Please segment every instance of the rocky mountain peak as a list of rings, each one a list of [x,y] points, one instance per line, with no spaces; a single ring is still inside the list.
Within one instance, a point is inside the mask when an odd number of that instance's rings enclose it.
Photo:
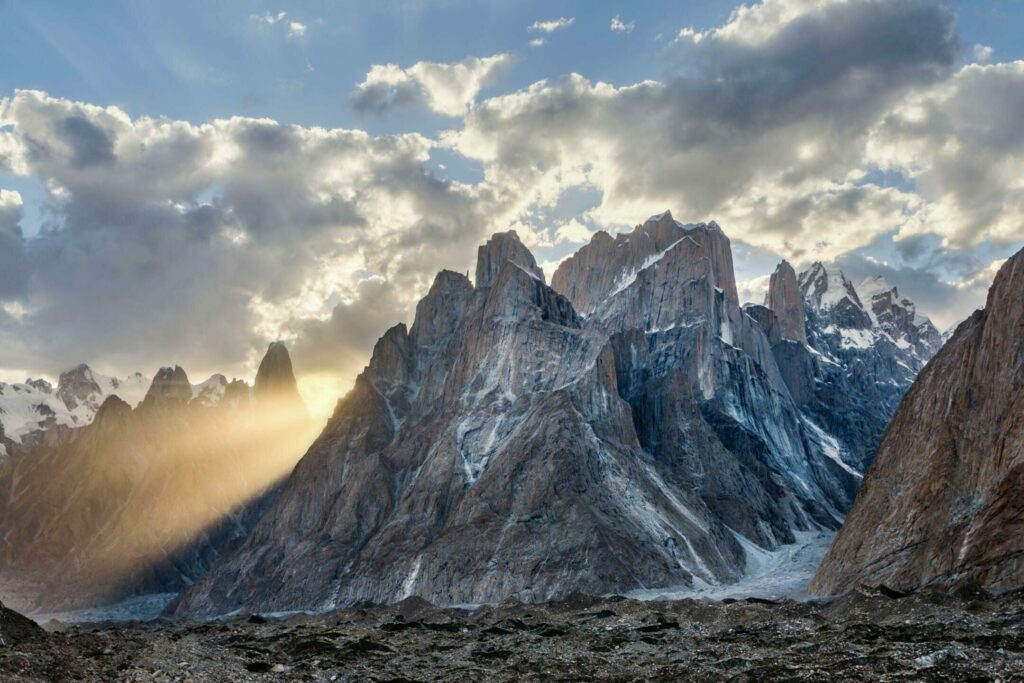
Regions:
[[[847,302],[859,308],[863,308],[863,304],[852,282],[847,278],[842,270],[831,270],[820,262],[816,262],[807,270],[800,274],[799,283],[801,291],[806,301],[813,307],[820,310],[830,309]]]
[[[505,262],[510,261],[532,276],[544,282],[544,274],[538,266],[532,254],[521,242],[517,233],[513,230],[496,233],[483,245],[479,247],[478,251],[475,282],[478,289],[491,286],[497,278]]]
[[[778,317],[780,332],[783,338],[806,343],[806,317],[803,298],[795,270],[787,261],[783,260],[777,267],[771,276],[766,304]]]
[[[427,295],[417,304],[414,323],[409,334],[415,345],[427,347],[436,347],[443,343],[454,330],[474,289],[467,276],[448,270],[442,270],[437,275]]]
[[[653,285],[653,280],[671,279],[670,271],[679,276],[698,277],[713,290],[718,288],[729,302],[738,304],[730,241],[716,223],[682,224],[667,211],[651,217],[628,233],[619,234],[613,240],[605,233],[597,232],[588,244],[560,264],[552,278],[552,287],[571,301],[577,311],[588,318],[596,314],[606,316],[626,299],[634,299],[635,288],[644,289]],[[666,309],[674,302],[665,302]],[[663,319],[670,316],[654,315]]]
[[[120,420],[131,414],[132,408],[129,404],[116,395],[110,395],[104,400],[96,414],[92,424],[101,424],[110,420]]]
[[[829,318],[840,328],[864,330],[872,327],[872,320],[864,306],[855,287],[841,270],[829,270],[820,262],[815,262],[810,268],[799,275],[798,281],[806,308],[812,309]]]
[[[197,385],[193,385],[192,400],[196,401],[205,406],[212,406],[218,404],[222,399],[225,393],[228,383],[227,379],[223,374],[215,373],[211,377]]]
[[[187,402],[191,400],[193,391],[186,372],[181,366],[176,365],[172,367],[163,367],[159,369],[152,381],[145,400],[158,399],[173,399]]]
[[[259,366],[254,383],[254,392],[256,399],[260,400],[261,396],[280,396],[285,395],[297,397],[298,393],[297,385],[289,353],[284,342],[276,341],[269,344],[266,352]]]
[[[277,341],[270,343],[258,369],[254,383],[253,394],[257,410],[264,415],[273,415],[279,420],[301,422],[308,417],[305,405],[299,393],[289,353],[284,342]]]
[[[52,394],[53,390],[53,387],[51,383],[44,379],[35,379],[27,378],[25,384],[45,394]]]
[[[90,367],[84,363],[59,374],[57,393],[58,397],[62,400],[69,410],[73,410],[89,398],[101,393],[101,389],[98,385]]]

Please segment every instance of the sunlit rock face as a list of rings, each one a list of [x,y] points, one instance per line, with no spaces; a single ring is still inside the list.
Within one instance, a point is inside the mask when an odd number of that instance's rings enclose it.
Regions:
[[[391,602],[414,594],[440,604],[553,599],[573,591],[598,594],[642,588],[730,583],[744,576],[750,556],[793,542],[796,532],[838,528],[860,478],[841,444],[797,405],[766,328],[738,305],[729,241],[717,224],[683,225],[665,213],[614,239],[602,233],[554,272],[550,288],[514,234],[497,235],[480,249],[476,287],[455,273],[441,273],[419,307],[411,331],[396,325],[378,341],[369,365],[249,536],[171,607],[175,615],[210,616],[241,610],[327,609],[364,600]]]
[[[242,381],[229,382],[219,374],[193,387],[182,367],[161,368],[136,409],[116,395],[107,396],[89,426],[68,430],[62,439],[13,455],[0,468],[0,585],[9,603],[24,611],[35,612],[101,604],[137,594],[178,591],[203,575],[221,548],[244,535],[271,496],[275,484],[288,472],[314,437],[292,382],[281,376],[257,395]],[[284,346],[270,349],[280,376],[291,369]],[[260,404],[274,406],[274,411],[258,411]]]
[[[844,592],[864,583],[908,591],[925,587],[944,588],[979,586],[995,592],[1024,588],[1024,374],[1024,252],[1019,252],[1000,268],[983,309],[964,322],[917,378],[893,418],[844,526],[819,569],[810,589],[824,595]],[[914,324],[895,292],[881,286],[872,297],[873,312],[888,325],[905,326]]]

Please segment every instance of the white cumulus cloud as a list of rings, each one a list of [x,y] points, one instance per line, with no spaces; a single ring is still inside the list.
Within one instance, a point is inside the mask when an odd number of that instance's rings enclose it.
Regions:
[[[481,88],[490,83],[512,63],[511,54],[503,53],[485,57],[470,57],[453,63],[418,62],[406,69],[394,64],[373,65],[351,98],[351,103],[357,110],[373,113],[383,113],[393,108],[415,105],[422,105],[438,113],[453,117],[462,115],[470,108]]]

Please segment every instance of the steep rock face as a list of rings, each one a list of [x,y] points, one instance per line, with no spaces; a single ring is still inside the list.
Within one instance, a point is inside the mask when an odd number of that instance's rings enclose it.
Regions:
[[[655,246],[668,245],[643,259],[637,271],[626,263],[616,275],[614,263],[604,266],[614,272],[594,277],[601,264],[587,264],[585,280],[611,288],[587,290],[568,284],[566,289],[582,302],[591,301],[585,325],[613,334],[642,331],[645,349],[638,353],[636,344],[630,348],[629,363],[636,363],[638,375],[655,380],[680,372],[689,379],[705,420],[743,461],[753,457],[785,481],[792,498],[778,500],[780,507],[789,507],[791,530],[835,526],[852,499],[857,472],[833,456],[831,438],[799,410],[773,351],[773,345],[761,325],[736,304],[730,242],[716,223],[683,225],[664,214],[654,217],[618,241],[617,251],[630,253],[653,238]],[[553,279],[554,283],[572,283],[572,274],[581,267],[573,260],[586,252],[586,246],[575,257],[565,260]],[[589,246],[602,243],[596,238]]]
[[[594,289],[566,285],[587,307],[583,318],[568,297],[545,285],[508,232],[480,247],[476,289],[460,276],[442,272],[420,306],[411,331],[398,324],[379,339],[369,364],[246,541],[182,596],[171,612],[177,615],[210,616],[241,610],[327,609],[364,600],[395,601],[415,594],[443,604],[552,599],[575,590],[598,593],[656,586],[734,582],[744,574],[748,547],[773,548],[793,540],[795,531],[836,528],[852,497],[856,477],[828,454],[793,402],[763,331],[737,304],[728,241],[716,225],[684,226],[660,215],[622,241],[623,269],[598,272],[599,258],[583,268],[586,256],[555,273],[554,283],[573,283],[569,270],[581,272]]]
[[[1024,587],[1024,385],[1024,251],[1003,264],[988,295],[986,307],[965,321],[914,382],[890,425],[843,528],[830,549],[810,587],[817,594],[836,594],[866,583],[908,591],[930,586],[978,585],[996,592]]]
[[[137,594],[180,590],[203,574],[221,549],[238,541],[266,505],[274,484],[282,478],[312,438],[307,424],[295,423],[280,426],[256,417],[248,400],[249,388],[242,382],[229,383],[219,375],[193,388],[184,370],[179,367],[160,370],[143,401],[136,409],[115,395],[107,397],[90,425],[69,431],[65,439],[18,454],[0,466],[0,587],[8,601],[24,611],[44,611],[101,604]],[[223,400],[213,401],[218,386]]]
[[[767,307],[777,314],[781,337],[803,343],[807,342],[806,331],[806,316],[804,307],[803,296],[798,283],[796,274],[791,265],[786,261],[782,261],[770,277],[769,289],[766,302]]]

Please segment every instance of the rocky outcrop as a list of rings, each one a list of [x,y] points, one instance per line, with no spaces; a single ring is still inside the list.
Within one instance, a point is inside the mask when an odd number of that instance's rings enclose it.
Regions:
[[[844,525],[810,586],[812,592],[824,595],[843,592],[863,583],[907,591],[930,587],[978,586],[997,592],[1024,587],[1024,371],[1024,251],[1003,264],[988,295],[985,308],[966,320],[918,377],[897,410]],[[895,297],[883,292],[874,313],[886,312]]]
[[[247,385],[217,375],[194,388],[182,367],[161,369],[137,409],[115,395],[107,396],[90,425],[72,430],[58,443],[41,446],[11,458],[0,467],[0,585],[11,604],[29,613],[109,603],[136,594],[177,591],[201,577],[221,550],[239,541],[272,497],[273,487],[290,469],[313,437],[308,421],[278,423],[254,412]],[[282,378],[261,394],[261,401],[276,397],[274,386],[295,387]]]
[[[475,281],[477,287],[488,287],[492,285],[506,262],[511,262],[532,276],[543,281],[544,277],[533,256],[529,251],[520,241],[516,232],[511,230],[506,232],[493,235],[489,241],[478,249],[478,254]]]
[[[8,608],[0,601],[0,648],[5,647],[16,646],[29,641],[46,639],[46,632],[33,621],[15,611]]]
[[[658,586],[692,586],[734,582],[747,572],[748,558],[793,541],[796,532],[837,528],[854,492],[857,475],[829,452],[828,436],[807,421],[792,399],[763,329],[737,305],[729,242],[717,224],[681,225],[666,214],[652,219],[609,248],[601,235],[555,272],[549,288],[512,232],[498,235],[480,248],[476,288],[460,275],[442,272],[419,307],[411,330],[397,324],[379,339],[369,364],[245,542],[179,598],[170,614],[209,617],[234,611],[323,610],[364,601],[393,602],[414,594],[440,604],[497,602],[509,597],[538,602],[578,591],[595,594]]]
[[[796,274],[791,265],[786,261],[782,261],[770,277],[770,281],[766,304],[778,317],[779,331],[782,338],[799,342],[806,343],[806,317],[802,293],[798,283]]]

